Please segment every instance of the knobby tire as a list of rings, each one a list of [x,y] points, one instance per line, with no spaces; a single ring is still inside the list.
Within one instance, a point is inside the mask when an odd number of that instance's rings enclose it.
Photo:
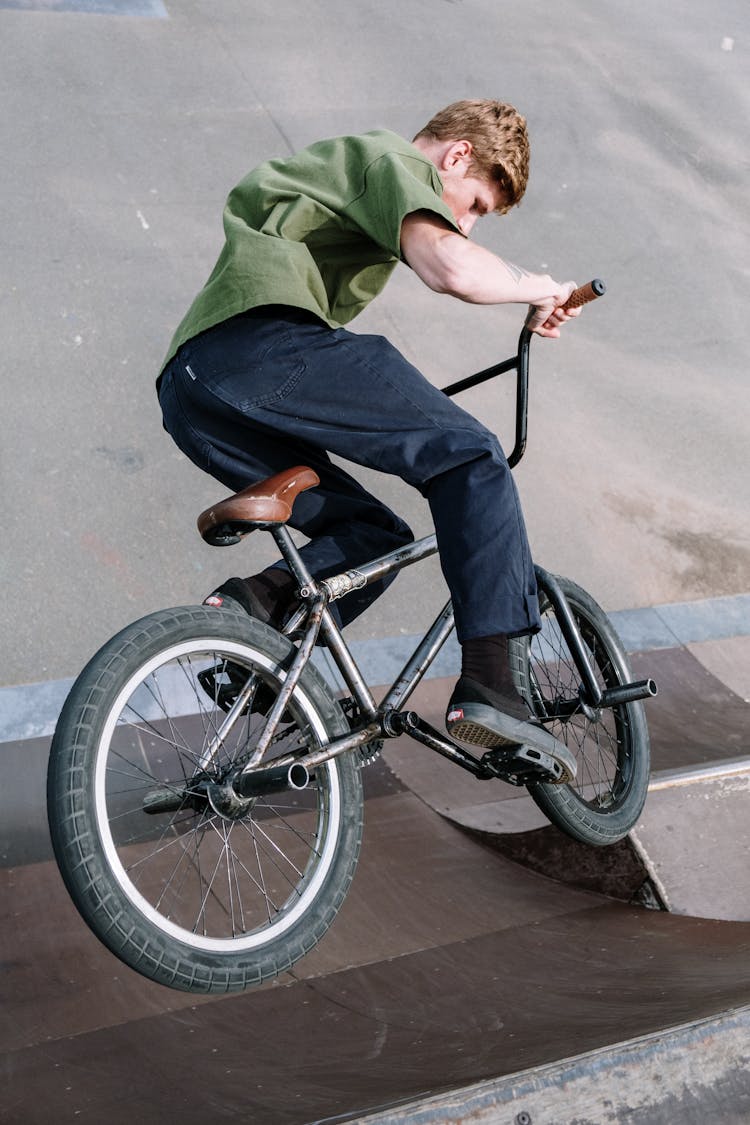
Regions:
[[[205,798],[208,783],[248,757],[295,650],[287,639],[243,614],[206,607],[187,607],[157,612],[128,627],[106,644],[84,669],[68,696],[53,738],[48,776],[48,817],[55,856],[74,904],[97,937],[126,964],[160,984],[196,993],[230,992],[254,986],[287,970],[322,938],[341,906],[356,868],[362,832],[363,804],[360,772],[351,754],[316,767],[307,788],[255,796],[247,813],[234,821],[220,817]],[[349,731],[342,710],[313,666],[305,667],[269,753],[301,755]],[[254,674],[258,683],[255,699],[216,750],[216,735],[229,707],[223,694]]]
[[[528,786],[530,795],[550,821],[576,840],[593,845],[609,845],[623,838],[637,823],[647,794],[650,765],[649,739],[643,703],[635,702],[587,713],[579,698],[580,676],[558,624],[550,601],[544,590],[540,590],[541,633],[511,641],[511,662],[516,686],[538,721],[576,755],[578,771],[575,782],[562,785],[535,783]],[[568,579],[558,578],[583,638],[587,657],[601,688],[613,687],[633,680],[624,649],[607,615],[588,593]]]

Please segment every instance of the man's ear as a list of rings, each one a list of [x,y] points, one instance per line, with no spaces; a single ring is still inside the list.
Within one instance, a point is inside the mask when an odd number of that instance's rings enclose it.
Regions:
[[[464,139],[451,142],[451,143],[445,151],[442,166],[444,170],[456,169],[463,165],[468,167],[471,161],[473,150],[473,146],[470,141]]]

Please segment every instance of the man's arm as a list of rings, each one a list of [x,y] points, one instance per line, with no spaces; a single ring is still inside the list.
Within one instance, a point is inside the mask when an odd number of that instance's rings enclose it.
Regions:
[[[404,259],[425,284],[436,292],[448,294],[470,303],[485,304],[517,303],[533,305],[537,310],[528,326],[541,336],[559,337],[559,326],[581,310],[563,311],[562,306],[575,287],[574,282],[558,283],[548,276],[533,274],[508,262],[449,228],[439,217],[425,212],[415,212],[405,217],[401,230],[401,246]]]

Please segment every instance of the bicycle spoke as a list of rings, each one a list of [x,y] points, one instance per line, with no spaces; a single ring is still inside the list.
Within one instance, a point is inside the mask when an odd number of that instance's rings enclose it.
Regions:
[[[251,834],[254,843],[259,850],[263,852],[268,860],[290,884],[293,888],[295,886],[283,870],[272,853],[266,849],[256,835],[258,829],[264,839],[277,854],[283,858],[299,879],[304,874],[300,870],[287,855],[260,827],[257,822],[242,823],[245,831]]]
[[[362,824],[362,784],[354,760],[344,758],[320,765],[305,790],[286,789],[263,796],[231,800],[237,771],[253,758],[293,656],[293,645],[251,619],[198,607],[183,607],[150,615],[122,631],[93,658],[72,689],[51,745],[48,788],[52,839],[56,857],[78,909],[100,939],[127,964],[162,984],[198,992],[234,991],[273,977],[313,946],[331,924],[356,865]],[[292,761],[346,732],[346,717],[314,668],[305,668],[267,747],[266,766]]]
[[[225,820],[208,805],[205,789],[195,784],[205,773],[197,768],[218,735],[237,686],[253,677],[260,683],[264,682],[252,666],[245,666],[216,650],[197,648],[155,668],[136,685],[117,717],[106,765],[107,816],[115,847],[121,852],[124,874],[159,913],[195,936],[230,940],[271,924],[303,895],[311,874],[322,857],[321,839],[326,815],[326,788],[312,784],[293,801],[283,796],[256,799],[238,821]],[[252,710],[253,697],[207,767],[208,779],[220,780],[226,770],[248,759],[266,720]],[[274,754],[306,750],[310,736],[291,720],[273,736]],[[210,670],[212,680],[197,680],[204,670]],[[228,685],[229,695],[219,694]]]
[[[615,796],[615,788],[620,766],[622,739],[618,734],[616,722],[610,711],[603,711],[592,720],[584,712],[579,700],[581,676],[553,613],[548,609],[543,621],[542,631],[531,640],[529,652],[530,701],[540,717],[552,722],[551,731],[574,752],[578,765],[578,776],[571,788],[595,807],[611,803]],[[616,681],[609,657],[603,650],[597,636],[582,617],[576,616],[589,665],[601,687]]]

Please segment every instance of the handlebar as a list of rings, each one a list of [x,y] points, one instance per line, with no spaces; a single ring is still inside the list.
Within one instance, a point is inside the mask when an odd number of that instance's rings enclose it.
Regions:
[[[574,290],[562,308],[567,310],[581,306],[603,296],[606,291],[606,284],[600,279],[593,279],[592,281]]]
[[[507,460],[512,469],[521,459],[525,450],[527,433],[528,401],[528,378],[529,366],[528,359],[530,343],[533,334],[524,323],[519,339],[517,354],[509,359],[443,388],[443,393],[450,397],[472,387],[513,369],[517,371],[515,445]],[[580,307],[604,295],[607,286],[600,278],[594,280],[574,290],[563,307],[569,309]]]

